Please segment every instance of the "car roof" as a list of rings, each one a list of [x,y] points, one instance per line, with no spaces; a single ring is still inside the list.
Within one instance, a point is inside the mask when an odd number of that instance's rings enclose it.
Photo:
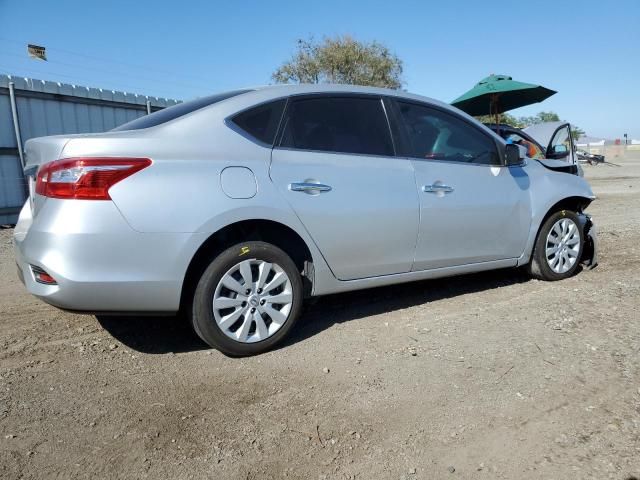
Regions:
[[[449,104],[433,98],[415,94],[402,90],[377,87],[363,86],[344,84],[326,84],[287,84],[267,85],[248,87],[251,90],[242,96],[253,96],[256,101],[266,101],[287,96],[320,93],[349,93],[388,96],[428,103],[451,112],[456,115],[464,117],[473,122],[501,141],[505,141],[494,132],[476,119],[465,112],[456,108]]]
[[[464,117],[491,135],[497,140],[504,144],[504,140],[493,131],[471,116],[460,110],[444,102],[431,98],[407,92],[403,90],[398,90],[376,87],[350,85],[346,84],[279,84],[269,85],[251,86],[235,90],[238,94],[204,107],[199,108],[161,124],[156,127],[183,121],[195,116],[207,115],[211,112],[217,111],[224,117],[232,115],[257,105],[282,98],[298,95],[321,93],[337,93],[364,94],[395,97],[433,105],[460,117]],[[167,110],[194,103],[210,97],[210,96],[189,100],[176,106],[168,107]],[[128,128],[130,122],[118,128],[122,134],[132,133]],[[149,116],[158,115],[157,111]],[[217,95],[224,95],[224,91]]]
[[[392,89],[377,87],[364,86],[344,84],[278,84],[276,85],[265,85],[253,87],[249,87],[251,90],[285,96],[286,95],[295,95],[309,93],[355,93],[370,94],[410,98],[421,101],[426,101],[448,109],[452,109],[459,110],[444,102],[425,96],[413,94],[403,90]]]
[[[483,124],[492,129],[496,129],[499,125],[500,129],[508,130],[513,130],[518,131],[522,130],[518,128],[508,124],[485,123]]]

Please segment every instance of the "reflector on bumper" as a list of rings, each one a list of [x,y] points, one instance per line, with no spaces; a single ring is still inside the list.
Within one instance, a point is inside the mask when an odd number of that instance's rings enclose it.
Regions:
[[[57,285],[56,280],[44,270],[38,266],[30,265],[31,269],[36,282],[48,285]]]

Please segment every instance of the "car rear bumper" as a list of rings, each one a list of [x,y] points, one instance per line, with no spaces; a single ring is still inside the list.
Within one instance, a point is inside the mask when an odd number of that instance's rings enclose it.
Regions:
[[[199,242],[192,233],[138,233],[130,227],[112,202],[104,201],[74,201],[47,199],[34,219],[29,201],[22,210],[14,234],[14,251],[20,277],[29,292],[46,302],[62,309],[91,312],[176,312],[179,308],[182,282],[189,262]],[[33,267],[44,270],[55,279],[56,285],[38,283],[34,274]]]

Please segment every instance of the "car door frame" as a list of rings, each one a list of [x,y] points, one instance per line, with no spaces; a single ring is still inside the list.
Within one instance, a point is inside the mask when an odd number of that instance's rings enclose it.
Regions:
[[[496,133],[487,127],[481,124],[477,124],[464,116],[459,114],[452,109],[443,107],[437,104],[404,97],[387,96],[386,95],[384,100],[390,123],[392,124],[391,129],[393,135],[397,136],[396,145],[396,156],[413,159],[418,159],[411,155],[411,147],[407,132],[405,130],[397,102],[415,104],[415,105],[436,110],[455,117],[493,140],[497,149],[500,163],[492,166],[500,167],[507,166],[506,159],[506,144],[500,141]],[[491,165],[469,162],[464,165],[490,167]],[[431,161],[454,163],[462,163],[445,160],[433,160]]]
[[[269,168],[269,178],[275,183],[271,173],[273,165],[273,155],[276,150],[307,153],[330,154],[359,157],[368,156],[395,159],[399,161],[409,161],[412,171],[414,186],[415,184],[415,173],[409,159],[398,154],[397,134],[394,130],[394,122],[391,121],[385,94],[341,91],[330,92],[307,92],[289,95],[285,104],[272,147],[272,151]],[[294,101],[319,98],[349,98],[372,99],[380,101],[391,141],[392,151],[390,155],[368,154],[321,150],[286,147],[280,146],[287,125],[289,110]],[[340,282],[351,282],[383,276],[398,275],[410,273],[413,259],[415,255],[415,246],[418,237],[419,219],[419,198],[416,193],[416,212],[417,216],[415,226],[416,235],[413,241],[413,248],[408,271],[402,272],[388,273],[355,279],[341,279],[335,272],[325,254],[312,233],[301,219],[302,224],[326,263],[335,279]]]
[[[569,163],[573,165],[578,165],[577,157],[576,148],[573,137],[570,123],[566,122],[556,128],[550,138],[549,143],[546,148],[546,152],[550,151],[553,145],[556,136],[561,129],[567,128],[569,137],[570,147],[567,157],[571,158],[570,159]],[[563,160],[567,161],[565,156]]]
[[[432,162],[436,164],[453,164],[463,166],[489,169],[494,168],[506,168],[510,170],[511,166],[507,165],[506,158],[506,144],[491,130],[481,124],[476,123],[452,110],[433,103],[402,97],[389,97],[388,102],[388,109],[392,114],[392,122],[396,124],[396,130],[399,138],[398,143],[399,155],[416,162]],[[498,154],[498,163],[492,164],[430,159],[423,159],[413,156],[411,143],[400,113],[398,103],[407,103],[444,113],[462,121],[467,125],[492,140]],[[423,201],[420,200],[421,213],[420,218],[419,237],[412,272],[437,270],[451,268],[469,268],[473,271],[475,265],[479,271],[484,268],[487,264],[505,262],[515,263],[518,256],[508,257],[483,261],[439,266],[425,268],[416,266],[421,262],[418,258],[420,246],[420,241],[423,230],[422,224],[423,218]],[[419,195],[421,188],[418,169],[416,173],[416,188]],[[526,236],[522,243],[522,251],[526,247]],[[515,167],[520,168],[526,165],[526,161]]]
[[[386,96],[382,94],[341,91],[333,92],[309,92],[292,94],[287,97],[286,101],[278,127],[273,144],[270,148],[274,149],[291,150],[307,152],[332,153],[337,153],[343,155],[362,155],[364,154],[354,153],[331,151],[294,148],[280,146],[285,129],[289,110],[293,101],[322,98],[350,98],[377,99],[381,101],[392,143],[393,157],[399,157],[397,143],[393,129],[390,114],[387,109]],[[372,154],[372,156],[385,156],[381,155]]]

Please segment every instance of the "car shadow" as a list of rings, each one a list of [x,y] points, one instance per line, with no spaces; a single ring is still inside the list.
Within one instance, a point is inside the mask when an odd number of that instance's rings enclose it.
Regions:
[[[183,316],[158,316],[144,315],[137,316],[97,315],[96,318],[102,327],[106,330],[116,339],[128,347],[141,353],[154,354],[182,353],[209,349],[210,347],[206,344],[196,335],[191,326]]]
[[[299,322],[280,348],[284,348],[313,336],[333,325],[374,315],[382,314],[456,296],[483,291],[530,281],[531,277],[520,269],[509,268],[459,276],[419,281],[320,297],[307,305]]]
[[[300,320],[289,336],[277,349],[284,348],[307,339],[334,325],[369,316],[382,314],[434,301],[526,282],[531,278],[518,269],[504,269],[453,277],[420,281],[338,294],[312,299],[306,304]],[[177,353],[204,350],[210,348],[197,337],[185,318],[180,316],[163,317],[149,316],[114,316],[98,315],[97,320],[112,336],[130,348],[142,353],[157,354]]]

